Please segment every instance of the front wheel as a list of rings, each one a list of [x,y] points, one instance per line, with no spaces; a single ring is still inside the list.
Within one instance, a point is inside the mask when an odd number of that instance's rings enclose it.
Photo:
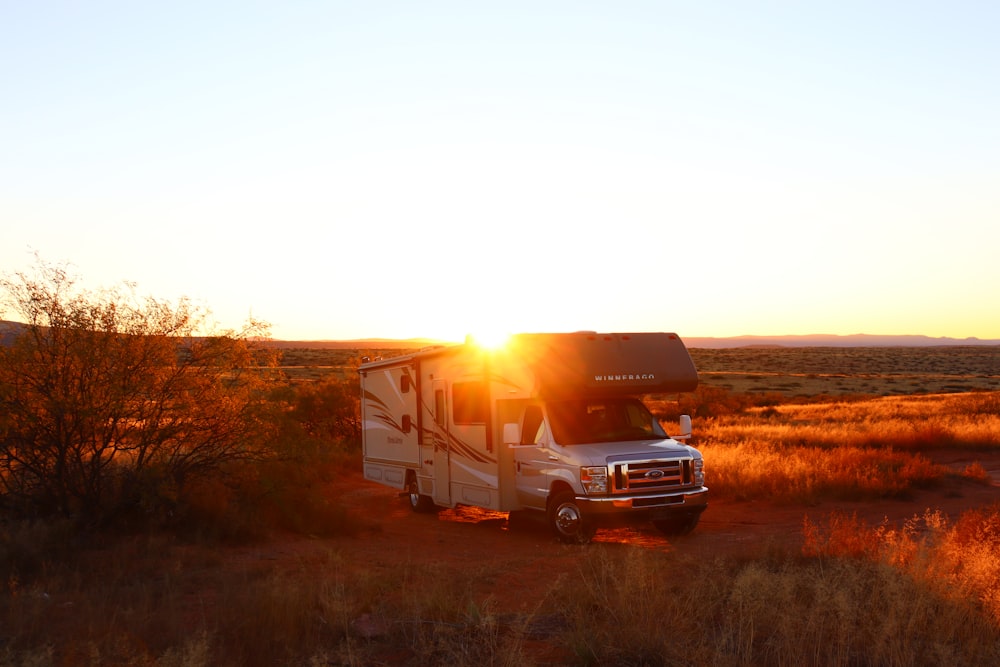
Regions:
[[[415,475],[411,474],[408,478],[407,483],[407,494],[409,505],[412,511],[419,513],[427,513],[432,512],[435,508],[432,498],[426,495],[420,494],[418,484]]]
[[[597,529],[591,520],[584,512],[572,493],[564,491],[555,495],[550,502],[548,513],[549,523],[556,536],[563,542],[573,544],[587,544],[593,537]]]

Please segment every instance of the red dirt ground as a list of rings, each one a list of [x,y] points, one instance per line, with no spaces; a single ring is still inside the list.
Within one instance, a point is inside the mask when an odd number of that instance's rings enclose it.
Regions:
[[[222,557],[229,564],[257,569],[302,571],[311,562],[328,568],[330,554],[335,552],[339,576],[391,574],[429,564],[472,574],[468,579],[476,582],[475,598],[497,615],[522,614],[529,616],[538,610],[555,577],[573,573],[590,546],[561,545],[541,522],[518,520],[511,522],[506,514],[465,507],[425,514],[414,514],[399,491],[364,480],[359,474],[341,481],[341,502],[363,517],[368,528],[355,537],[317,538],[292,537],[229,552]],[[960,471],[978,461],[993,478],[992,485],[950,475],[938,488],[917,491],[910,500],[823,503],[813,507],[776,506],[766,502],[711,502],[694,533],[670,540],[651,527],[599,530],[594,542],[704,557],[727,556],[753,558],[784,547],[796,551],[802,546],[803,521],[808,517],[813,524],[823,526],[831,512],[847,513],[874,527],[887,521],[894,525],[936,509],[954,521],[964,511],[1000,503],[1000,452],[947,451],[926,454],[935,462]],[[542,637],[524,646],[541,664],[561,664],[564,657]],[[380,636],[385,630],[363,615],[354,621],[354,631],[361,635]],[[397,664],[390,658],[380,664]],[[408,664],[403,656],[398,663]]]
[[[389,571],[401,565],[445,564],[458,570],[466,568],[504,573],[502,578],[483,578],[482,599],[492,598],[499,614],[533,609],[560,566],[571,566],[589,547],[560,544],[543,524],[529,520],[509,521],[507,514],[466,507],[442,510],[434,514],[414,514],[398,491],[365,480],[359,475],[343,481],[341,501],[364,518],[371,528],[354,537],[323,539],[291,539],[253,548],[259,557],[279,563],[286,558],[300,559],[311,551],[339,551],[345,566]],[[831,512],[847,513],[875,527],[885,521],[895,525],[936,508],[953,520],[966,510],[988,506],[1000,501],[1000,452],[973,452],[948,450],[927,454],[933,461],[960,471],[973,462],[980,462],[993,477],[992,486],[959,477],[949,477],[937,488],[917,491],[911,499],[870,502],[828,502],[811,507],[774,505],[766,502],[729,502],[711,501],[694,533],[678,538],[666,538],[650,526],[598,531],[595,542],[662,551],[675,551],[704,556],[730,555],[752,557],[774,547],[800,548],[804,518],[822,526]]]

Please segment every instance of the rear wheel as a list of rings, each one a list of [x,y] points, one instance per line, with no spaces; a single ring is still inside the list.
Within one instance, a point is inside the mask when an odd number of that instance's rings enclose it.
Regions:
[[[567,491],[563,491],[556,494],[551,500],[548,512],[549,524],[556,536],[565,543],[578,544],[586,544],[592,539],[596,531],[596,527],[591,520],[584,512],[573,494]]]
[[[419,513],[427,513],[432,512],[435,508],[432,498],[426,495],[420,494],[418,484],[415,476],[411,473],[408,477],[407,482],[407,495],[409,504],[412,511]]]

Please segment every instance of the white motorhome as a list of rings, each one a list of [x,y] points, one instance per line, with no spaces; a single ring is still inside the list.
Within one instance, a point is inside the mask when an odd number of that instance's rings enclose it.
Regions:
[[[697,371],[681,339],[675,333],[580,333],[560,334],[518,334],[494,350],[468,342],[462,345],[430,348],[399,357],[365,362],[361,365],[364,477],[404,491],[414,512],[466,504],[501,511],[529,510],[544,514],[557,536],[565,542],[588,542],[599,525],[626,520],[647,520],[669,535],[692,531],[707,504],[702,455],[682,441],[690,436],[690,418],[681,416],[681,435],[670,437],[639,398],[643,395],[694,391],[698,382]]]

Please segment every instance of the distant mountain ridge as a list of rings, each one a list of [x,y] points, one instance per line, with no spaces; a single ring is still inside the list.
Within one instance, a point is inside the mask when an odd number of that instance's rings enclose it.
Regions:
[[[883,335],[861,334],[843,335],[823,334],[772,336],[763,336],[749,335],[719,338],[711,337],[686,337],[680,334],[688,348],[774,347],[930,347],[953,346],[1000,346],[1000,339],[981,339],[974,337],[960,339],[945,337],[932,337],[920,335]]]
[[[732,337],[687,337],[678,332],[688,348],[789,347],[932,347],[955,346],[1000,346],[1000,339],[932,337],[920,335],[876,335],[866,334],[838,335],[828,334],[769,336],[748,335]],[[436,345],[453,345],[456,341],[441,341],[421,338],[407,339],[374,339],[303,341],[271,341],[273,345],[284,348],[293,347],[311,347],[353,349],[371,348],[376,349],[416,349]]]
[[[343,340],[268,340],[268,345],[281,349],[298,348],[329,349],[420,349],[427,347],[441,345],[451,345],[455,343],[422,338],[400,339],[373,338],[369,339]]]
[[[932,337],[921,335],[881,335],[863,334],[841,335],[826,334],[765,336],[749,335],[730,337],[687,337],[681,332],[677,332],[689,348],[788,347],[931,347],[954,346],[1000,346],[1000,339]],[[269,345],[279,348],[360,349],[417,349],[437,345],[450,345],[456,342],[421,338],[400,339],[370,338],[347,340],[271,340]],[[0,320],[0,344],[9,344],[25,325],[12,321]]]

